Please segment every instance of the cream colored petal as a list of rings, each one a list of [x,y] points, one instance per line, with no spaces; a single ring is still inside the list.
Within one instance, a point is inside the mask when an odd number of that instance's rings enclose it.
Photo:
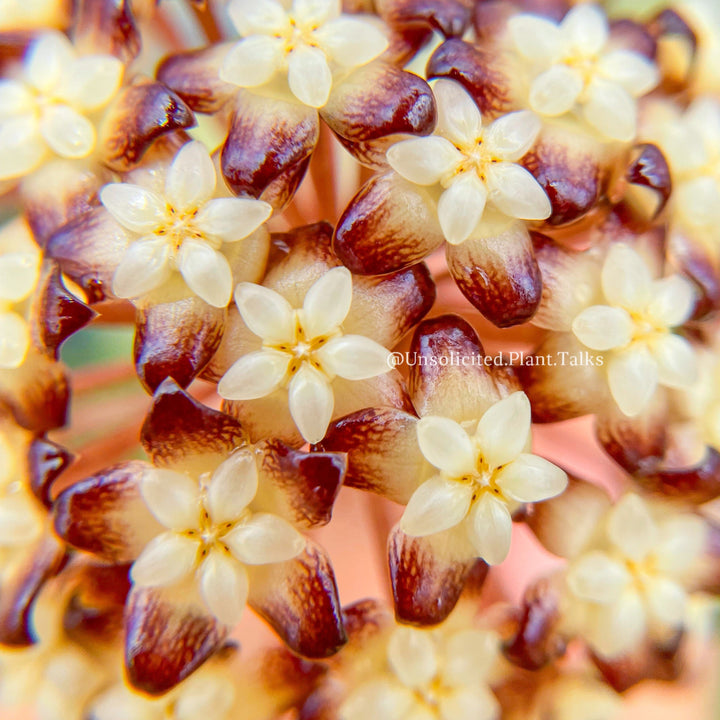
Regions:
[[[317,351],[316,356],[326,372],[350,380],[362,380],[384,374],[391,369],[391,355],[389,351],[378,343],[366,337],[358,335],[346,335],[334,338]]]
[[[58,87],[65,73],[70,69],[75,56],[75,52],[68,38],[62,33],[54,31],[43,33],[31,46],[25,64],[25,73],[28,80],[34,87],[43,92],[50,94]]]
[[[654,577],[649,580],[645,587],[645,591],[648,607],[648,611],[651,618],[664,627],[673,628],[681,627],[685,621],[687,613],[687,593],[681,585],[669,579],[661,577]]]
[[[135,585],[149,587],[166,586],[174,584],[185,578],[193,571],[200,546],[199,542],[174,532],[169,531],[154,538],[143,550],[132,566],[130,576]]]
[[[710,176],[700,176],[679,184],[675,191],[675,199],[679,209],[692,224],[702,226],[716,223],[720,212],[720,187],[717,180]]]
[[[172,270],[170,263],[170,249],[165,239],[152,240],[148,239],[142,239],[131,244],[126,251],[113,276],[113,293],[119,298],[137,298],[160,286],[169,279]]]
[[[609,30],[607,18],[604,12],[599,6],[591,4],[583,4],[575,7],[568,12],[561,23],[560,28],[563,40],[585,57],[591,56],[599,52],[607,42]]]
[[[623,565],[603,552],[599,551],[592,551],[583,555],[568,568],[566,579],[568,586],[575,596],[581,599],[602,604],[607,604],[616,602],[632,578]]]
[[[459,477],[474,472],[476,457],[472,442],[465,429],[452,419],[438,416],[427,416],[420,419],[416,425],[418,442],[421,451],[428,462],[452,477]]]
[[[283,41],[279,39],[262,35],[258,35],[244,39],[232,47],[225,58],[219,73],[221,80],[242,87],[257,87],[265,84],[270,81],[282,65],[283,53]]]
[[[14,311],[0,312],[0,368],[16,368],[22,364],[27,354],[31,340],[29,328],[25,320]]]
[[[246,36],[256,34],[272,34],[285,28],[288,22],[286,10],[281,3],[274,0],[264,0],[260,3],[255,0],[231,0],[227,8],[229,16],[241,36]]]
[[[453,143],[463,144],[473,144],[482,134],[482,119],[480,111],[474,100],[464,88],[457,82],[446,79],[438,79],[432,86],[437,105],[438,120],[435,132]]]
[[[452,172],[458,163],[462,161],[463,157],[450,141],[438,136],[430,136],[401,141],[391,146],[388,150],[386,155],[388,163],[396,172],[409,181],[419,185],[432,185],[438,182],[447,174]]]
[[[631,341],[633,335],[634,323],[627,311],[621,308],[604,305],[594,305],[585,309],[573,320],[572,327],[573,333],[585,346],[595,350],[606,350],[623,347]]]
[[[498,635],[492,631],[476,629],[465,629],[454,633],[448,638],[445,644],[445,660],[441,669],[441,674],[445,684],[451,687],[478,685],[487,680],[499,660],[500,640]]]
[[[530,403],[524,392],[514,392],[509,396],[495,403],[485,412],[480,420],[476,431],[475,440],[485,461],[491,470],[516,459],[525,448],[530,435],[531,419]]]
[[[298,429],[305,440],[310,443],[318,443],[325,435],[332,416],[334,405],[334,397],[332,389],[326,377],[307,363],[303,363],[301,368],[292,378],[288,387],[289,408],[293,419]]]
[[[597,70],[607,79],[622,86],[632,97],[638,97],[645,94],[654,88],[659,83],[659,72],[657,66],[651,61],[638,53],[626,50],[615,50],[603,56],[597,64]]]
[[[220,672],[211,674],[210,672],[193,676],[185,682],[173,705],[173,720],[197,720],[201,718],[211,716],[220,720],[228,720],[232,717],[231,713],[239,695],[232,676]],[[145,720],[130,715],[133,720]],[[129,720],[127,716],[117,720]],[[103,720],[101,717],[95,720]]]
[[[42,531],[42,516],[38,510],[36,501],[28,494],[24,492],[19,492],[0,498],[0,549],[7,547],[20,549],[36,541]]]
[[[53,151],[62,157],[74,159],[86,157],[93,150],[96,140],[96,133],[93,124],[85,117],[66,105],[55,105],[45,109],[42,114],[40,128],[43,137]]]
[[[658,571],[670,575],[683,575],[691,569],[694,561],[704,553],[708,543],[709,531],[708,527],[701,517],[690,515],[680,515],[666,520],[659,525],[660,540],[653,554]]]
[[[158,521],[168,528],[179,532],[199,528],[201,509],[201,494],[198,482],[189,476],[169,470],[156,468],[146,472],[142,479],[141,488],[141,493],[148,507]]]
[[[692,315],[697,297],[693,284],[683,276],[673,275],[653,282],[650,291],[650,301],[647,306],[646,312],[650,321],[659,326],[664,326],[670,328],[683,324]]]
[[[348,314],[352,301],[352,276],[347,268],[339,267],[330,270],[317,279],[306,293],[303,303],[302,324],[306,339],[312,339],[333,332],[338,329]]]
[[[539,75],[532,83],[529,96],[530,107],[537,113],[547,116],[558,116],[569,112],[575,105],[584,87],[582,76],[577,70],[563,65],[555,65]]]
[[[512,520],[507,505],[490,494],[486,492],[475,502],[470,512],[466,526],[469,538],[479,557],[483,559],[490,565],[498,565],[504,561],[510,550],[512,531]]]
[[[286,375],[291,358],[287,354],[265,349],[250,353],[238,359],[221,379],[218,384],[218,392],[220,396],[228,400],[250,400],[265,397],[281,386]]]
[[[460,524],[467,515],[472,497],[471,485],[444,479],[438,475],[421,484],[411,497],[406,507],[400,522],[400,526],[403,532],[412,537],[421,537],[441,532]]]
[[[341,12],[341,4],[340,0],[293,0],[292,5],[292,12],[294,16],[309,24],[318,25],[322,25],[339,16]]]
[[[658,368],[657,363],[647,350],[634,348],[609,357],[607,362],[608,382],[611,393],[620,410],[627,416],[636,416],[647,406],[656,390],[658,382]]]
[[[302,534],[284,519],[276,515],[268,513],[257,513],[223,537],[223,541],[230,549],[236,559],[245,564],[257,565],[284,562],[297,556],[305,548],[306,541]]]
[[[161,196],[137,185],[125,183],[112,183],[104,186],[100,192],[100,201],[117,222],[133,232],[140,234],[152,232],[165,222],[165,202]]]
[[[233,278],[230,266],[225,256],[220,252],[215,250],[202,240],[186,239],[182,244],[177,258],[178,268],[183,278],[190,289],[211,306],[221,308],[227,307],[232,298]]]
[[[40,133],[37,120],[31,115],[13,117],[0,120],[0,180],[5,180],[23,177],[38,167],[47,153],[47,147]]]
[[[501,707],[496,697],[487,686],[481,684],[476,686],[465,687],[452,690],[440,698],[439,707],[441,720],[457,720],[461,718],[471,718],[475,720],[495,720],[501,716]]]
[[[368,21],[347,16],[343,16],[329,22],[314,33],[313,37],[336,63],[349,68],[362,66],[382,54],[388,47],[388,39],[379,28]]]
[[[290,89],[295,97],[304,104],[311,107],[320,108],[326,104],[332,87],[332,75],[324,52],[318,48],[305,45],[300,45],[291,52],[288,58],[288,82]]]
[[[455,178],[452,183],[441,195],[438,202],[438,217],[445,239],[452,245],[460,244],[469,238],[482,218],[488,193],[484,184],[474,171],[463,172]]]
[[[587,122],[602,134],[608,138],[625,142],[632,141],[636,134],[637,118],[637,108],[635,99],[619,84],[600,79],[594,79],[588,90],[588,98],[583,107],[583,114]]]
[[[507,24],[511,39],[516,49],[524,58],[540,64],[550,63],[557,55],[562,45],[561,33],[558,26],[550,20],[529,14],[520,14],[510,18]]]
[[[517,164],[504,162],[487,165],[486,172],[486,181],[489,192],[490,201],[502,212],[511,217],[530,220],[540,220],[549,217],[551,210],[550,202],[544,190],[529,171]]]
[[[35,108],[35,102],[32,94],[23,83],[14,80],[6,79],[0,80],[0,119],[21,115],[32,114]]]
[[[536,455],[521,453],[517,458],[504,467],[497,475],[495,479],[498,486],[503,490],[504,494],[519,502],[536,502],[548,499],[556,496],[563,492],[567,486],[568,481],[566,473],[554,464]]]
[[[165,197],[175,211],[180,213],[195,210],[212,197],[216,184],[216,174],[212,159],[204,144],[198,141],[192,141],[185,144],[174,157],[166,176],[165,185]]]
[[[642,310],[650,298],[652,280],[648,266],[640,255],[628,245],[620,243],[613,245],[608,252],[603,265],[601,278],[603,292],[609,304],[621,306],[630,311]]]
[[[235,626],[239,621],[247,601],[249,590],[249,581],[246,569],[231,556],[214,548],[203,562],[199,569],[201,594],[206,605],[212,614],[221,622],[229,626]]]
[[[418,688],[432,681],[438,670],[438,663],[434,643],[430,631],[408,627],[399,627],[392,632],[388,642],[387,651],[388,660],[393,671],[401,683],[409,687]]]
[[[250,450],[242,450],[234,453],[217,468],[213,474],[207,491],[208,501],[207,508],[213,522],[217,524],[236,520],[255,497],[258,486],[258,473],[254,453]]]
[[[627,557],[635,561],[642,561],[655,547],[659,539],[658,529],[650,514],[647,506],[640,496],[633,493],[628,493],[619,500],[609,514],[607,525],[608,536],[617,549]]]
[[[203,206],[193,221],[194,226],[207,236],[215,237],[227,242],[235,242],[247,237],[268,219],[272,213],[272,206],[263,201],[243,198],[219,198],[210,201]]]
[[[624,592],[619,601],[610,605],[599,607],[595,615],[590,639],[596,651],[608,658],[616,657],[630,652],[636,648],[642,640],[647,629],[646,616],[641,597],[634,589],[629,589]]]
[[[263,286],[253,283],[244,282],[239,284],[235,291],[235,299],[239,312],[248,328],[256,335],[267,342],[276,343],[294,342],[295,336],[295,315],[293,309],[285,298],[276,292]]]
[[[659,384],[674,388],[689,388],[697,379],[698,371],[696,354],[693,347],[687,339],[671,333],[662,336],[652,343],[651,350],[653,357],[657,364]]]
[[[89,55],[77,59],[73,62],[70,70],[63,79],[64,81],[60,89],[60,95],[69,104],[83,111],[92,111],[102,108],[114,97],[120,86],[124,71],[123,63],[119,59],[109,55]]]
[[[416,705],[416,701],[411,690],[388,678],[381,678],[362,683],[351,691],[348,697],[343,701],[338,710],[338,720],[367,720],[371,717],[375,720],[410,720],[411,713]]]
[[[39,253],[23,252],[10,252],[0,255],[0,299],[12,302],[17,302],[24,299],[32,292],[38,279],[39,265]]]
[[[485,135],[485,142],[489,151],[495,156],[510,162],[516,161],[525,155],[535,142],[542,126],[540,119],[531,111],[518,111],[509,113],[495,120],[487,129]]]

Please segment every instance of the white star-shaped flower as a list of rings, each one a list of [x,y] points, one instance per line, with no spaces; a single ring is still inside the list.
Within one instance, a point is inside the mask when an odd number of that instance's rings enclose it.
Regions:
[[[389,350],[365,336],[342,333],[342,324],[349,312],[352,300],[352,276],[346,268],[338,267],[327,272],[312,285],[305,296],[302,308],[294,309],[282,295],[268,288],[252,283],[239,283],[235,295],[236,303],[243,320],[249,329],[264,341],[262,349],[245,355],[235,362],[219,382],[218,391],[223,398],[231,400],[250,400],[264,397],[282,387],[287,387],[290,413],[299,431],[307,442],[316,443],[324,437],[334,409],[334,397],[331,382],[337,376],[350,380],[362,380],[383,374],[391,370]]]
[[[387,647],[388,672],[362,684],[354,690],[340,708],[339,720],[457,720],[461,717],[476,720],[492,720],[500,715],[500,705],[488,685],[488,679],[498,658],[499,650],[499,638],[495,633],[477,629],[460,630],[448,635],[437,631],[399,627],[391,634]]]
[[[547,19],[527,14],[517,15],[509,20],[509,33],[518,53],[528,61],[532,75],[529,93],[529,105],[534,111],[544,116],[559,116],[578,109],[587,122],[601,133],[611,139],[629,141],[635,136],[637,120],[636,99],[653,89],[659,81],[659,72],[653,63],[638,53],[622,49],[613,49],[609,44],[609,28],[605,12],[595,5],[583,4],[572,8],[559,25]]]
[[[198,583],[202,597],[209,611],[222,622],[229,625],[237,624],[250,591],[246,566],[283,562],[297,556],[305,547],[305,538],[283,518],[270,513],[253,512],[248,508],[258,489],[258,476],[254,455],[250,452],[240,450],[218,467],[209,479],[196,479],[174,471],[159,469],[150,470],[143,479],[141,490],[144,500],[155,517],[167,530],[154,538],[145,548],[132,566],[131,575],[134,584],[142,586],[169,586],[191,578]]]
[[[673,515],[658,523],[653,518],[645,502],[638,495],[628,494],[622,498],[610,512],[605,523],[608,548],[584,553],[571,564],[567,576],[567,585],[573,597],[590,604],[589,613],[580,621],[587,637],[596,650],[608,657],[620,655],[634,648],[644,636],[650,625],[672,632],[684,624],[686,612],[687,593],[681,580],[697,558],[704,552],[708,530],[700,517],[689,515]]]
[[[446,240],[452,244],[460,244],[471,236],[482,219],[487,203],[509,217],[531,220],[547,219],[551,212],[550,200],[535,178],[517,162],[533,146],[541,127],[540,120],[530,111],[513,112],[496,120],[484,129],[480,112],[470,95],[456,82],[438,79],[433,88],[438,108],[438,123],[433,135],[401,141],[388,148],[387,159],[392,168],[409,182],[424,186],[439,186],[440,192],[437,208],[439,221]]]
[[[366,64],[381,55],[388,46],[388,40],[376,24],[357,16],[341,14],[341,0],[295,0],[291,3],[272,0],[232,0],[229,6],[229,14],[236,28],[243,39],[231,49],[226,58],[220,73],[221,79],[239,86],[252,88],[266,85],[280,74],[286,75],[290,91],[303,104],[317,108],[323,107],[328,99],[335,75]]]
[[[137,298],[166,283],[174,269],[178,270],[190,289],[209,304],[216,307],[225,307],[231,300],[233,283],[232,270],[222,250],[223,243],[232,243],[246,238],[268,219],[272,212],[271,206],[263,201],[243,198],[212,198],[216,185],[216,174],[212,159],[204,145],[196,140],[183,145],[168,169],[163,196],[133,183],[113,183],[105,186],[99,194],[103,205],[119,223],[140,237],[129,245],[113,277],[113,291],[117,297]]]
[[[647,406],[658,384],[674,388],[691,386],[696,377],[695,351],[687,340],[673,333],[670,329],[683,324],[691,315],[696,301],[692,283],[677,274],[654,281],[646,263],[636,251],[623,243],[611,246],[603,265],[601,277],[603,295],[607,303],[590,306],[577,315],[572,324],[574,335],[588,348],[608,354],[607,371],[611,394],[623,413],[629,416],[637,415]]]
[[[66,36],[58,32],[49,32],[40,36],[32,45],[25,60],[20,80],[0,80],[0,180],[22,177],[38,167],[50,150],[60,157],[73,159],[86,157],[92,153],[96,143],[96,128],[88,116],[107,105],[119,89],[124,71],[121,61],[110,55],[79,56]]]
[[[567,477],[564,471],[541,457],[525,452],[530,440],[531,422],[530,404],[524,392],[516,392],[491,406],[480,419],[472,436],[463,426],[448,418],[429,415],[419,420],[417,427],[418,442],[423,456],[440,472],[422,484],[410,498],[400,523],[401,529],[410,536],[425,536],[447,530],[463,523],[469,539],[479,556],[490,564],[500,564],[506,557],[510,548],[512,525],[511,513],[521,503],[542,501],[560,494],[567,485]]]

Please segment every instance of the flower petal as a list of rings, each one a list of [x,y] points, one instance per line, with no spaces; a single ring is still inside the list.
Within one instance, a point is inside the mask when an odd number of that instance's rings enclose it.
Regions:
[[[631,311],[640,308],[648,301],[652,289],[650,272],[648,266],[638,252],[627,245],[619,243],[611,246],[604,261],[601,275],[603,293],[610,304],[619,306]]]
[[[330,270],[314,282],[306,294],[303,303],[303,313],[302,324],[307,339],[315,338],[332,332],[338,329],[347,316],[353,297],[353,285],[351,273],[345,267],[338,267]]]
[[[221,239],[225,242],[235,242],[245,238],[252,233],[269,218],[272,213],[272,206],[262,201],[243,198],[219,198],[207,202],[201,209],[193,222],[194,227],[209,236]]]
[[[572,325],[572,329],[576,337],[586,346],[595,350],[606,350],[624,347],[631,341],[634,329],[634,323],[628,312],[622,308],[603,305],[594,305],[585,309],[574,318]]]
[[[327,103],[332,85],[332,75],[324,52],[318,48],[302,44],[291,51],[288,60],[288,83],[291,91],[299,101],[308,106],[318,108],[322,107]]]
[[[389,678],[381,678],[364,682],[352,690],[343,701],[338,710],[338,717],[344,720],[365,720],[371,717],[384,720],[388,718],[401,718],[409,720],[415,720],[411,714],[418,705],[410,689]]]
[[[460,244],[469,238],[482,218],[488,193],[484,184],[473,170],[459,174],[441,195],[438,201],[438,218],[446,240],[453,245]]]
[[[608,658],[620,656],[632,650],[641,642],[647,627],[645,611],[639,594],[633,589],[627,589],[617,603],[599,607],[595,613],[588,637],[595,651],[601,655]]]
[[[511,217],[530,220],[541,220],[547,218],[551,213],[551,207],[550,202],[544,190],[529,171],[517,164],[505,162],[489,164],[486,169],[487,186],[490,194],[490,201],[502,212]]]
[[[562,115],[570,111],[575,105],[583,89],[583,82],[581,74],[576,70],[563,65],[555,65],[538,76],[532,83],[529,98],[530,107],[539,114],[552,117]]]
[[[187,577],[194,568],[200,546],[200,542],[174,532],[167,532],[159,535],[148,544],[134,563],[131,569],[130,576],[135,585],[143,587],[156,587],[173,585]]]
[[[497,699],[487,686],[480,685],[455,689],[449,692],[446,696],[442,697],[439,704],[440,716],[441,720],[455,720],[459,718],[473,718],[473,720],[496,720],[501,715],[501,708]]]
[[[239,451],[234,453],[216,469],[211,478],[207,493],[208,509],[212,521],[217,525],[238,519],[241,514],[254,498],[258,489],[258,470],[254,455],[249,451]]]
[[[680,275],[673,275],[653,282],[650,291],[651,298],[646,310],[652,321],[669,328],[679,326],[691,317],[695,306],[696,298],[696,292],[691,282]]]
[[[85,117],[66,105],[55,105],[44,110],[41,118],[40,129],[43,137],[50,147],[61,157],[76,159],[88,156],[94,148],[96,140],[96,133],[93,124]]]
[[[5,180],[22,177],[38,167],[47,153],[47,149],[36,123],[31,116],[20,116],[1,120],[0,123],[0,180]]]
[[[382,31],[372,23],[359,18],[344,15],[325,24],[313,34],[324,51],[329,54],[332,60],[345,67],[350,68],[361,66],[376,58],[388,48],[388,40]]]
[[[111,183],[103,187],[100,193],[100,200],[109,213],[122,225],[133,232],[140,234],[150,233],[158,228],[165,219],[165,204],[163,198],[157,194],[139,186],[126,183]]]
[[[317,443],[324,437],[333,414],[334,402],[333,391],[325,375],[321,373],[304,361],[301,368],[292,378],[288,387],[288,397],[290,413],[298,429],[305,440],[310,443]]]
[[[490,469],[495,469],[518,458],[527,445],[530,436],[531,416],[530,403],[524,392],[514,392],[509,396],[493,404],[483,415],[478,424],[475,437],[476,442],[485,461]]]
[[[420,419],[417,424],[417,436],[420,449],[426,459],[433,465],[451,477],[460,477],[474,471],[476,459],[472,441],[463,427],[450,418],[435,416],[427,416]]]
[[[440,79],[433,84],[433,93],[436,99],[438,112],[438,120],[436,132],[454,143],[464,144],[475,143],[482,133],[482,117],[479,109],[470,94],[458,83],[452,80]]]
[[[686,619],[688,597],[684,588],[678,583],[667,578],[655,577],[650,580],[646,587],[646,594],[650,619],[656,622],[664,629],[669,628],[676,629],[682,626]]]
[[[146,472],[142,479],[141,490],[143,498],[156,519],[166,527],[178,532],[198,528],[200,519],[200,488],[197,481],[187,475],[170,470],[155,468]]]
[[[169,279],[172,271],[170,263],[170,247],[165,239],[142,239],[131,244],[127,249],[113,276],[113,293],[119,298],[138,298],[159,287]]]
[[[419,688],[433,680],[438,672],[438,662],[434,643],[431,635],[428,631],[407,627],[399,627],[391,634],[387,648],[387,657],[393,671],[402,684],[411,688]]]
[[[613,398],[622,412],[626,415],[631,417],[637,415],[647,406],[655,392],[658,381],[658,365],[650,353],[643,349],[632,349],[610,357],[607,364],[607,371],[609,387]]]
[[[191,290],[213,307],[222,308],[226,307],[232,299],[233,280],[230,266],[225,256],[220,252],[215,250],[202,240],[184,239],[177,257],[178,268],[183,278]]]
[[[657,364],[658,382],[665,386],[675,388],[686,388],[696,381],[698,371],[696,353],[688,340],[675,334],[669,333],[652,343],[651,352]]]
[[[513,499],[519,502],[536,502],[549,499],[558,495],[564,491],[568,482],[566,473],[554,464],[536,455],[521,453],[516,459],[512,461],[500,471],[496,477],[496,482],[503,492]]]
[[[223,552],[213,549],[205,559],[199,569],[201,593],[204,601],[211,613],[221,622],[229,626],[233,626],[237,624],[245,607],[249,591],[249,582],[246,569],[232,557]]]
[[[557,24],[548,19],[530,14],[519,14],[508,19],[507,26],[512,40],[518,52],[526,59],[543,64],[553,60],[562,44],[561,34]]]
[[[104,107],[113,97],[120,86],[124,71],[123,63],[117,58],[109,55],[86,55],[75,60],[69,73],[68,78],[61,90],[63,99],[70,105],[84,111],[93,111]]]
[[[469,485],[443,479],[438,476],[424,482],[412,495],[406,507],[400,522],[400,529],[411,537],[422,537],[444,531],[461,523],[468,513],[472,496],[472,489]]]
[[[30,47],[25,66],[25,71],[30,82],[35,88],[45,93],[50,93],[55,90],[60,81],[62,75],[70,66],[74,57],[74,49],[67,37],[62,32],[50,31],[41,35]]]
[[[260,351],[249,353],[236,361],[218,383],[218,392],[221,397],[230,400],[248,400],[265,397],[281,386],[287,372],[291,356],[276,351],[264,349]]]
[[[283,40],[263,35],[256,35],[244,39],[233,46],[227,54],[220,70],[220,78],[225,82],[244,87],[258,87],[270,81],[282,64],[283,56]]]
[[[14,368],[20,366],[23,362],[30,346],[31,339],[28,325],[24,319],[14,312],[0,312],[0,368]]]
[[[281,3],[274,0],[267,0],[261,3],[257,3],[252,0],[232,0],[228,5],[228,14],[235,27],[241,36],[271,34],[284,27],[287,22],[286,10]]]
[[[631,576],[622,564],[601,551],[592,551],[583,555],[570,566],[567,575],[567,583],[569,588],[578,598],[596,603],[609,604],[618,600],[622,592],[632,581]]]
[[[325,370],[333,374],[349,380],[361,380],[375,377],[391,370],[391,353],[385,348],[370,338],[358,335],[344,335],[332,339],[319,350],[315,354]]]
[[[620,49],[603,55],[598,61],[597,70],[607,79],[622,86],[632,97],[638,97],[647,93],[657,85],[659,80],[659,73],[656,65],[639,53]]]
[[[589,4],[573,7],[565,16],[560,26],[562,37],[567,42],[584,57],[593,55],[599,52],[607,41],[609,31],[607,18],[604,12],[600,7]]]
[[[636,136],[637,114],[636,102],[628,92],[620,85],[596,78],[591,84],[588,91],[588,99],[583,106],[583,114],[588,123],[602,134],[612,139],[627,142],[631,141]]]
[[[510,550],[512,530],[512,519],[505,503],[497,499],[491,494],[486,492],[482,494],[472,507],[466,525],[469,538],[479,557],[490,565],[497,565],[504,561]]]
[[[243,320],[250,330],[265,341],[273,343],[283,343],[294,339],[295,333],[295,319],[293,309],[285,298],[278,293],[270,289],[254,283],[240,283],[235,290],[235,300]]]
[[[269,513],[256,513],[248,520],[240,524],[229,533],[222,538],[236,559],[245,564],[256,565],[285,562],[297,556],[305,547],[305,538],[289,523],[279,516]]]
[[[517,111],[502,116],[496,120],[487,128],[484,139],[489,151],[506,161],[515,162],[525,155],[535,142],[540,132],[542,124],[539,118],[533,113],[529,111]]]
[[[618,501],[610,513],[607,524],[607,535],[619,551],[629,558],[635,561],[642,561],[655,547],[659,538],[658,529],[650,514],[646,503],[636,494],[628,493]]]
[[[452,172],[463,158],[459,151],[445,138],[433,135],[428,137],[415,138],[402,141],[391,146],[387,152],[387,161],[394,170],[407,180],[418,185],[432,185],[438,182],[446,175]]]
[[[659,571],[665,574],[683,576],[692,565],[694,560],[703,553],[707,545],[709,530],[704,520],[697,516],[688,514],[671,517],[660,524],[660,541],[654,554],[656,563]]]
[[[461,629],[452,634],[445,643],[446,654],[444,664],[440,671],[443,680],[449,687],[456,687],[480,685],[490,678],[498,658],[499,644],[499,638],[497,634],[490,630],[473,629]]]
[[[216,177],[214,165],[209,153],[203,143],[196,141],[184,144],[173,160],[168,170],[165,182],[165,196],[173,208],[178,212],[182,213],[197,209],[213,195],[215,189]]]
[[[0,255],[0,299],[14,302],[18,302],[26,298],[36,286],[39,273],[39,256],[33,252],[18,252],[6,252]]]

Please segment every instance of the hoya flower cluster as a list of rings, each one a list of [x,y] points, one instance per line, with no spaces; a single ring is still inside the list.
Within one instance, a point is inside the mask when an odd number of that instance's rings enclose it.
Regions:
[[[0,0],[0,716],[61,720],[605,720],[638,713],[643,686],[684,693],[680,713],[697,715],[716,648],[710,628],[717,617],[720,473],[720,89],[716,74],[720,29],[712,0],[623,3],[576,0]]]

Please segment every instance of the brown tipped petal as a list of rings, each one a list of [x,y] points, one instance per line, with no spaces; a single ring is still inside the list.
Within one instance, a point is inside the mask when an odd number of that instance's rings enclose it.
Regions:
[[[466,420],[477,420],[491,404],[500,399],[501,393],[490,371],[491,366],[485,364],[485,354],[476,332],[468,322],[456,315],[445,315],[422,322],[415,331],[407,358],[410,367],[409,388],[414,405],[420,415],[439,415],[453,418],[459,422]]]
[[[469,24],[471,12],[468,5],[456,0],[449,0],[439,3],[426,0],[382,0],[376,4],[379,14],[390,24],[394,26],[407,27],[425,26],[441,33],[446,37],[461,36]]]
[[[246,195],[267,201],[278,209],[284,207],[291,198],[304,175],[310,157],[319,139],[319,118],[316,110],[302,105],[258,96],[248,92],[241,92],[238,96],[232,118],[230,130],[221,155],[222,172],[228,184],[237,195]]]
[[[53,536],[47,533],[34,547],[29,548],[24,562],[16,564],[11,572],[4,576],[0,601],[0,644],[14,646],[28,646],[36,640],[32,628],[31,615],[33,603],[46,581],[57,574],[66,562],[66,548]]]
[[[436,109],[432,92],[426,82],[418,76],[386,63],[375,62],[358,69],[334,89],[327,104],[319,111],[322,118],[336,134],[347,149],[362,163],[385,168],[385,152],[390,145],[408,135],[429,135],[436,124]]]
[[[112,294],[112,280],[115,270],[119,264],[130,241],[130,236],[126,230],[115,221],[103,207],[96,207],[60,229],[50,238],[47,248],[48,256],[58,261],[63,272],[84,289],[90,302],[97,302]]]
[[[28,461],[30,485],[35,495],[46,507],[50,508],[52,504],[51,495],[53,482],[73,460],[73,455],[63,447],[45,438],[41,437],[33,440],[30,445],[28,452]]]
[[[343,481],[346,463],[343,453],[321,452],[310,453],[294,450],[278,440],[265,440],[256,447],[260,478],[259,489],[252,506],[258,510],[276,513],[291,520],[293,524],[308,528],[323,525],[330,521],[333,505]]]
[[[249,353],[260,349],[262,344],[261,339],[250,331],[242,320],[235,304],[228,308],[224,332],[216,352],[203,372],[203,378],[216,382],[225,374],[237,359]]]
[[[682,17],[675,10],[668,8],[659,13],[649,24],[649,32],[656,41],[656,61],[660,69],[663,81],[663,88],[671,92],[675,92],[684,88],[694,68],[698,47],[698,40],[696,34]]]
[[[222,406],[224,411],[241,424],[251,442],[258,442],[269,437],[276,438],[293,447],[300,447],[305,443],[290,414],[288,403],[288,394],[286,389],[280,389],[263,398],[246,401],[225,401]]]
[[[416,428],[417,418],[403,411],[389,408],[371,408],[356,412],[332,424],[321,444],[323,449],[348,453],[348,467],[345,485],[377,493],[393,501],[405,504],[427,474],[428,466],[418,447]]]
[[[494,234],[480,238],[472,238],[459,245],[447,245],[446,251],[449,270],[462,293],[485,317],[499,327],[507,327],[525,322],[533,316],[540,302],[542,293],[542,281],[529,236],[523,223],[514,223]]]
[[[673,261],[680,271],[694,281],[698,289],[699,296],[694,314],[696,318],[700,318],[720,308],[720,256],[711,245],[695,240],[680,227],[672,230],[669,236],[669,244],[668,251]]]
[[[390,570],[397,619],[401,622],[421,626],[436,625],[445,620],[457,603],[465,584],[475,564],[474,551],[465,537],[464,528],[458,527],[427,537],[409,537],[396,526],[389,538],[388,547]]]
[[[343,213],[338,223],[334,239],[334,249],[340,259],[352,272],[360,274],[381,274],[398,270],[421,261],[443,243],[444,239],[437,217],[435,201],[427,189],[411,184],[393,171],[373,178],[358,192]]]
[[[308,541],[303,552],[292,560],[283,563],[249,567],[250,583],[249,605],[271,625],[290,649],[302,656],[312,658],[324,658],[336,653],[347,640],[342,620],[342,613],[338,597],[334,574],[329,558],[322,548]]]
[[[63,284],[59,267],[55,262],[46,261],[43,265],[35,294],[31,315],[31,324],[33,336],[38,347],[46,351],[51,358],[57,359],[60,346],[68,337],[86,325],[96,315],[92,309],[69,293]]]
[[[54,525],[56,533],[70,545],[93,554],[107,562],[120,563],[133,561],[148,542],[163,529],[150,512],[140,493],[141,478],[150,466],[142,461],[129,461],[114,466],[94,476],[73,485],[62,492],[56,500],[54,508]]]
[[[623,199],[626,206],[632,213],[636,223],[647,225],[656,219],[666,205],[671,194],[672,188],[670,170],[663,154],[657,146],[649,143],[637,144],[632,150],[625,174],[625,179],[628,184]]]
[[[179,95],[194,112],[213,113],[221,109],[239,90],[236,86],[223,82],[219,76],[219,71],[229,49],[235,43],[224,43],[197,50],[171,55],[162,62],[157,71],[157,79]]]
[[[141,443],[155,465],[163,466],[182,465],[185,471],[201,473],[213,470],[221,459],[246,442],[246,437],[242,427],[233,418],[203,405],[191,397],[171,379],[167,379],[157,389],[152,406],[141,431]]]
[[[139,53],[141,42],[140,34],[133,17],[129,2],[117,2],[117,0],[81,0],[77,5],[73,37],[75,47],[83,54],[113,54],[127,64]]]
[[[228,630],[212,617],[198,604],[185,596],[176,588],[144,588],[136,587],[129,594],[125,617],[126,632],[125,649],[126,672],[131,685],[137,689],[152,695],[160,695],[173,688],[201,665],[220,647],[227,637]]]
[[[546,501],[527,506],[525,520],[544,547],[556,555],[569,559],[578,556],[589,543],[596,530],[598,522],[612,504],[606,490],[583,480],[569,475],[567,489],[558,496]]]
[[[368,380],[352,381],[337,377],[332,384],[335,397],[335,405],[333,413],[333,419],[337,419],[356,411],[368,407],[390,407],[413,412],[412,405],[401,376],[395,369],[387,373]]]
[[[432,277],[427,267],[423,264],[419,264],[405,270],[382,277],[357,277],[353,279],[353,297],[351,309],[343,325],[346,332],[370,337],[385,347],[392,348],[401,340],[403,336],[427,314],[434,303],[436,292]]]
[[[181,387],[187,387],[208,363],[219,346],[225,325],[226,309],[210,306],[199,297],[193,296],[156,304],[142,304],[137,311],[134,357],[138,376],[147,390],[153,393],[166,378],[173,378]]]
[[[195,126],[195,120],[191,110],[179,97],[160,82],[141,77],[121,92],[108,110],[99,133],[99,144],[104,150],[104,161],[108,167],[117,172],[126,172],[139,162],[154,140],[172,131]]]

